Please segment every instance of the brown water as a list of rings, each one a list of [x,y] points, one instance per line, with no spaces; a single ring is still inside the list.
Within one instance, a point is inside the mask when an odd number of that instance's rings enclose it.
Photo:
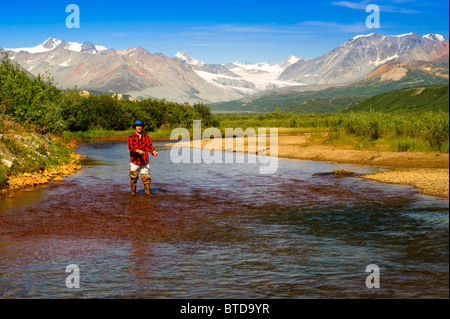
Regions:
[[[362,173],[373,171],[370,167],[285,159],[279,159],[279,171],[273,175],[259,175],[259,164],[172,164],[168,151],[160,150],[160,155],[152,160],[152,197],[145,197],[140,180],[137,196],[129,196],[128,157],[126,142],[82,144],[77,152],[89,156],[84,165],[94,166],[67,178],[62,183],[36,189],[32,192],[17,192],[14,198],[0,199],[0,296],[7,298],[107,298],[112,297],[139,298],[449,298],[449,201],[423,195],[410,187],[391,185],[350,177],[340,177],[324,174],[340,167]],[[80,269],[80,289],[68,289],[65,285],[68,264],[77,264]],[[368,289],[365,284],[369,263],[380,266],[380,289]]]

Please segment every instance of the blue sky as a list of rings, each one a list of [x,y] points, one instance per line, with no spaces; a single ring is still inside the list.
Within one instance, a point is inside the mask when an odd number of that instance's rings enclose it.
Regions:
[[[93,1],[78,0],[38,1],[23,1],[19,2],[0,0],[0,46],[8,48],[35,46],[50,37],[76,42],[90,42],[119,50],[140,45],[152,53],[159,52],[172,57],[177,51],[187,51],[195,58],[211,63],[224,63],[236,61],[249,62],[279,62],[291,54],[304,58],[312,58],[325,54],[355,35],[375,32],[390,35],[414,32],[420,34],[437,33],[449,37],[449,1],[395,0],[353,1],[270,0],[179,1],[175,0]],[[377,4],[380,8],[380,29],[367,29],[365,22],[368,15],[365,10],[368,4]],[[67,29],[65,22],[68,15],[65,11],[68,4],[77,4],[80,9],[80,29]]]

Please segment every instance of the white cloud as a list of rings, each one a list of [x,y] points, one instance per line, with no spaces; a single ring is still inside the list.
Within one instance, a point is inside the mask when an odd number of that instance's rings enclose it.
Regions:
[[[333,4],[331,5],[346,7],[352,9],[356,9],[365,10],[368,4],[368,1],[366,1],[358,3],[346,1],[336,1],[331,3]]]
[[[349,2],[351,1],[335,1],[330,3],[332,4],[332,5],[344,7],[352,9],[363,10],[365,10],[368,5],[371,4],[371,1]],[[389,5],[379,5],[381,12],[397,13],[410,14],[415,14],[420,13],[420,11]],[[405,3],[406,5],[407,0],[402,0],[404,1],[392,1],[395,3]]]

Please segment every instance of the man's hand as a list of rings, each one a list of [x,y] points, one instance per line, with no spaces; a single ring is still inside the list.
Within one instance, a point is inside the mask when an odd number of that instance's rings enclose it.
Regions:
[[[158,154],[158,153],[155,149],[152,153],[153,156],[157,156]]]
[[[141,150],[136,150],[136,153],[141,154],[141,155],[145,153]]]

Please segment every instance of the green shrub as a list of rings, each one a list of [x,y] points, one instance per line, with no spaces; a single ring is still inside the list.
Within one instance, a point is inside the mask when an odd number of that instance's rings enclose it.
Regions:
[[[373,147],[375,146],[375,142],[370,138],[363,136],[356,142],[355,147],[355,149],[360,150],[361,150],[367,147]]]
[[[9,170],[6,166],[1,163],[0,164],[0,186],[6,185],[5,184],[6,182],[9,174]]]
[[[14,140],[12,139],[6,138],[3,140],[5,145],[12,154],[18,155],[23,154],[27,154],[28,152],[25,147],[21,145],[21,144]]]
[[[448,155],[449,151],[449,141],[444,142],[442,145],[441,145],[439,150],[444,153],[447,153]]]
[[[426,141],[415,138],[411,138],[407,137],[409,138],[402,138],[394,140],[392,147],[392,150],[397,152],[418,151],[427,152],[431,150],[429,143]]]

